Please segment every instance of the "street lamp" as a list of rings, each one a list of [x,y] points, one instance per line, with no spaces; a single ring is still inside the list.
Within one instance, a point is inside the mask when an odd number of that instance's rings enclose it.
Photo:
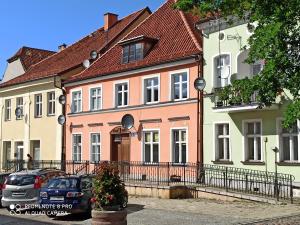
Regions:
[[[276,147],[272,148],[272,149],[275,154],[275,178],[274,189],[277,201],[279,201],[279,195],[278,184],[278,180],[277,165],[277,154],[279,151],[280,150]]]

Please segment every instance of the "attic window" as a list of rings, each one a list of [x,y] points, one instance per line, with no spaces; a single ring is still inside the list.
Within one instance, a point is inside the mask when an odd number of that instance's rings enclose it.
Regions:
[[[132,43],[134,44],[130,44],[123,46],[123,63],[127,63],[140,60],[144,58],[143,51],[144,47],[143,43]]]

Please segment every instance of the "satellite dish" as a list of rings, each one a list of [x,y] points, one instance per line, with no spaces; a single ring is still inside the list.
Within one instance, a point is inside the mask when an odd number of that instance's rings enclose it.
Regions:
[[[95,59],[98,57],[98,54],[96,50],[94,50],[90,52],[90,58],[94,60]]]
[[[18,106],[15,110],[15,113],[16,117],[21,117],[23,113],[21,108],[19,107]]]
[[[83,63],[83,65],[86,69],[90,67],[90,61],[88,60],[84,60]]]
[[[206,82],[204,78],[201,77],[197,78],[194,82],[194,88],[198,91],[203,91],[206,85]]]
[[[63,105],[67,104],[66,103],[66,96],[64,95],[60,95],[59,98],[59,103]]]
[[[123,116],[121,122],[123,128],[127,129],[131,129],[134,125],[134,119],[132,115],[131,114],[127,114]]]
[[[61,125],[65,124],[66,120],[66,119],[64,115],[60,115],[58,118],[58,123]]]

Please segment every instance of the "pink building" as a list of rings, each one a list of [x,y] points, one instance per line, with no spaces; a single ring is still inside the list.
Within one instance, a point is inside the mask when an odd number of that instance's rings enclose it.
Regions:
[[[88,69],[66,81],[65,85],[67,96],[66,113],[67,117],[66,124],[66,159],[77,161],[88,160],[93,161],[106,160],[123,161],[164,162],[184,163],[199,161],[200,150],[197,146],[199,134],[198,115],[198,94],[193,85],[194,81],[198,76],[200,67],[196,56],[202,53],[201,39],[194,27],[197,18],[172,9],[173,0],[169,0],[106,53],[100,56]],[[121,129],[121,118],[128,113],[134,117],[134,127],[129,130]]]

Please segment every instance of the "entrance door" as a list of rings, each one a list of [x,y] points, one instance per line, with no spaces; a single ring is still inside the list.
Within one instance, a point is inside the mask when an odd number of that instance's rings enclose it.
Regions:
[[[130,160],[130,133],[126,130],[121,127],[115,127],[111,132],[111,161],[125,161],[129,162]]]
[[[23,170],[24,166],[23,165],[23,153],[24,149],[23,142],[16,142],[16,151],[15,149],[17,164],[17,168],[16,166],[17,171]]]
[[[119,134],[112,134],[111,137],[112,141],[111,152],[111,160],[114,161],[125,161],[129,162],[130,160],[130,138],[129,133],[123,133]]]

